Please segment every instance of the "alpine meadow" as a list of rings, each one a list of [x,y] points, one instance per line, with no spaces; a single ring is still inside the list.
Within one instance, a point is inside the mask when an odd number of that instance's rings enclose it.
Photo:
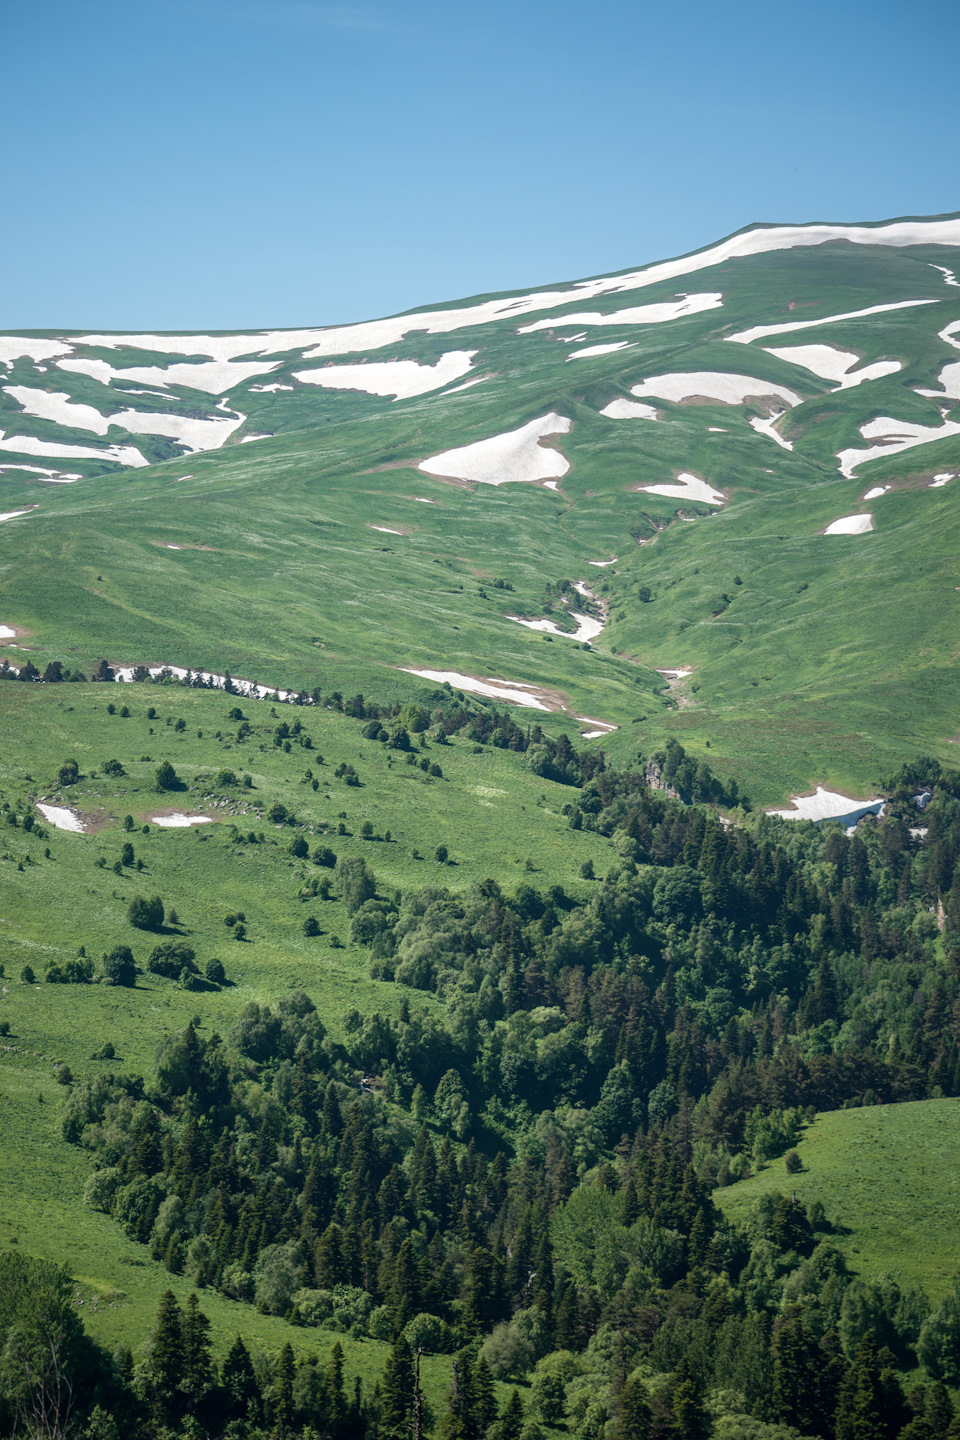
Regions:
[[[443,303],[356,325],[206,334],[21,331],[0,341],[0,1437],[165,1440],[960,1440],[960,562],[960,214],[857,224],[754,225],[693,254],[613,275]]]

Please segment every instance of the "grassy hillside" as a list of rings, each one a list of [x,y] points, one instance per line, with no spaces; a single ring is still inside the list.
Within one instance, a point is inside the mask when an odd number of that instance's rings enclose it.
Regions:
[[[956,1277],[960,1226],[957,1207],[960,1182],[952,1161],[960,1136],[960,1105],[955,1098],[889,1105],[881,1105],[818,1114],[796,1147],[804,1169],[788,1175],[783,1159],[774,1160],[752,1177],[715,1193],[718,1204],[731,1221],[742,1222],[759,1196],[772,1190],[795,1195],[805,1206],[818,1199],[836,1228],[831,1238],[844,1253],[850,1270],[868,1280],[889,1272],[900,1285],[917,1284],[936,1302],[949,1291]]]
[[[274,337],[262,372],[231,383],[225,409],[184,382],[191,364],[158,350],[68,340],[81,366],[152,367],[178,415],[247,416],[222,448],[184,455],[171,439],[139,469],[80,459],[55,461],[85,479],[52,485],[4,451],[0,508],[39,507],[0,525],[0,625],[18,629],[36,664],[53,657],[89,669],[100,657],[224,670],[275,685],[418,694],[418,682],[387,667],[435,668],[544,686],[552,704],[620,726],[609,746],[621,759],[674,733],[766,803],[819,781],[861,791],[906,753],[951,754],[958,697],[952,661],[957,579],[950,537],[959,492],[954,481],[931,491],[932,477],[960,471],[955,396],[936,394],[957,349],[942,337],[958,319],[958,302],[934,264],[951,264],[950,246],[883,247],[841,242],[739,258],[701,270],[686,283],[721,298],[708,309],[655,323],[592,323],[613,312],[673,303],[677,279],[650,284],[634,276],[585,303],[574,291],[545,295],[546,327],[529,333],[535,295],[517,315],[463,320],[449,335],[410,331],[386,345],[365,325],[308,361],[311,339]],[[531,484],[472,484],[435,478],[416,469],[426,457],[502,434],[552,411],[572,421],[570,431],[547,440],[571,465],[554,490]],[[163,411],[164,397],[20,356],[0,397],[2,426],[41,445],[104,439],[22,411],[50,391],[107,414],[122,403]],[[358,367],[404,361],[430,367],[455,348],[473,351],[471,388],[444,387],[405,399],[318,386],[296,377],[345,363]],[[656,400],[656,418],[611,419],[600,411],[652,376],[704,371],[750,375],[759,396],[734,404]],[[561,580],[590,584],[610,612],[606,628],[591,648],[522,628],[508,616],[543,617],[549,586]],[[860,366],[895,360],[898,372],[845,388],[767,349],[801,345],[843,349]],[[860,429],[885,416],[930,430],[926,444],[871,460],[846,479],[837,454],[869,446]],[[673,482],[680,471],[700,476],[726,497],[719,508],[639,488]],[[790,451],[749,425],[772,411],[763,386],[784,387],[801,401],[777,422]],[[823,536],[836,518],[871,511],[871,534]],[[739,344],[729,339],[757,325],[808,327]],[[655,669],[690,667],[694,674],[667,694]],[[847,320],[834,317],[903,301],[918,304]],[[627,347],[579,359],[576,350],[596,343]],[[180,366],[172,386],[161,378],[169,362]],[[878,486],[893,487],[869,503],[860,498]],[[111,429],[109,442],[138,439]]]

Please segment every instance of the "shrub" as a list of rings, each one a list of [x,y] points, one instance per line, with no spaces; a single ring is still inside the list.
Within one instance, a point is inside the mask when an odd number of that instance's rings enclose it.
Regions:
[[[164,920],[164,904],[162,898],[158,896],[149,898],[141,897],[134,897],[128,907],[128,922],[140,930],[155,931],[162,927]]]
[[[312,858],[314,863],[321,866],[332,868],[336,865],[337,861],[336,854],[330,848],[323,845],[318,845],[314,850]]]
[[[136,977],[136,969],[133,955],[128,946],[118,945],[105,957],[103,962],[104,978],[107,984],[131,987],[135,985]]]
[[[306,840],[301,836],[295,836],[291,841],[288,848],[290,854],[296,858],[305,858],[309,852],[309,848]]]
[[[122,777],[126,773],[121,763],[115,759],[109,759],[101,765],[101,771],[105,776]]]
[[[305,919],[302,927],[304,935],[308,937],[315,937],[321,933],[319,924],[315,917],[310,916]]]
[[[20,975],[20,979],[23,983],[30,984],[35,984],[35,973],[30,965],[25,965],[21,970]]]
[[[288,812],[286,807],[282,803],[277,801],[272,804],[267,812],[266,819],[273,824],[284,824],[288,819]]]
[[[213,984],[222,985],[226,983],[226,978],[224,966],[220,960],[216,958],[211,958],[207,963],[205,967],[205,976],[208,981]]]
[[[434,857],[437,862],[442,864],[447,862],[448,858],[448,850],[446,846],[442,844],[437,846],[434,855]]]
[[[181,783],[171,762],[164,760],[157,768],[155,774],[155,789],[160,792],[180,789]]]
[[[789,1174],[795,1174],[801,1171],[803,1167],[801,1158],[796,1150],[789,1150],[785,1157],[785,1165],[786,1169]]]
[[[185,969],[198,974],[194,950],[182,941],[167,941],[156,946],[149,956],[147,963],[147,971],[171,979],[178,979]]]
[[[235,772],[229,769],[222,769],[217,772],[215,779],[215,784],[221,787],[235,787],[238,783]]]

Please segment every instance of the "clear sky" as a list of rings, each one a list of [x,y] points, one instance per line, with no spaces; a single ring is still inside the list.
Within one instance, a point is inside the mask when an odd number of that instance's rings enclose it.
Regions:
[[[0,328],[204,329],[325,324],[368,318],[438,301],[603,273],[696,249],[752,221],[865,220],[960,210],[960,9],[955,0],[631,0],[410,0],[338,5],[292,0],[7,0],[0,29],[3,80]]]

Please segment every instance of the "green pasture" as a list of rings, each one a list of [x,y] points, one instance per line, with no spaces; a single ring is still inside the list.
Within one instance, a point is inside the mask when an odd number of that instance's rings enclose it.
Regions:
[[[843,1252],[850,1270],[869,1280],[888,1272],[901,1284],[919,1285],[935,1305],[951,1288],[960,1271],[960,1181],[956,1161],[960,1136],[960,1103],[954,1098],[850,1109],[816,1115],[796,1148],[804,1166],[798,1174],[788,1174],[783,1158],[772,1161],[757,1174],[715,1194],[716,1201],[730,1221],[742,1222],[759,1196],[771,1190],[795,1194],[806,1205],[819,1199],[836,1230],[830,1238]]]

